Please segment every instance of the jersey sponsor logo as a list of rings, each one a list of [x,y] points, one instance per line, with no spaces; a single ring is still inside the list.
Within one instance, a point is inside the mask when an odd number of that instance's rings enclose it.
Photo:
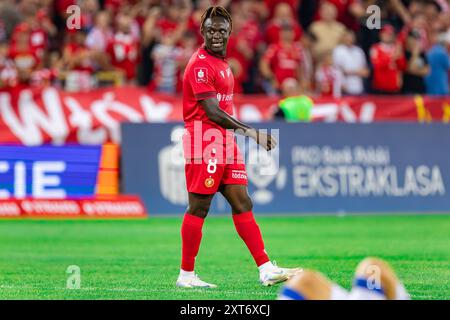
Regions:
[[[245,171],[236,170],[232,170],[232,178],[235,179],[247,180],[247,175]]]
[[[205,186],[208,188],[210,188],[214,186],[214,179],[210,177],[206,179],[205,180]]]
[[[234,94],[227,94],[229,95],[225,94],[217,93],[217,96],[216,97],[219,102],[230,101],[234,100],[233,99]]]
[[[205,68],[195,68],[194,71],[197,84],[198,83],[205,83],[207,82],[208,74],[208,70]]]

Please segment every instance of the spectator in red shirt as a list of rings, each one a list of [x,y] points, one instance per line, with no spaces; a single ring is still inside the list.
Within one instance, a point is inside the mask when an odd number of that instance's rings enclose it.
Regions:
[[[109,55],[111,63],[114,67],[123,72],[127,81],[132,81],[136,75],[136,67],[139,61],[139,40],[132,32],[132,17],[125,13],[120,13],[117,17],[117,31],[108,45],[107,51]]]
[[[375,93],[386,94],[398,93],[402,86],[402,74],[406,67],[406,62],[401,45],[396,40],[395,31],[392,25],[385,25],[380,32],[380,42],[372,46],[370,50],[370,58],[373,68],[372,88]]]
[[[41,60],[45,58],[46,49],[48,51],[49,43],[49,37],[56,35],[57,31],[56,27],[53,24],[48,15],[48,12],[44,9],[40,9],[37,14],[32,16],[27,19],[31,27],[30,44],[33,49]]]
[[[97,62],[97,55],[95,51],[89,49],[85,44],[87,34],[87,30],[84,28],[79,29],[69,29],[67,34],[68,40],[63,52],[63,54],[60,64],[59,62],[60,68],[64,71],[63,73],[65,81],[65,85],[64,89],[68,91],[87,91],[93,89],[93,75],[95,71],[95,67]]]
[[[268,94],[275,94],[279,90],[283,81],[288,78],[293,78],[300,82],[301,49],[298,44],[294,42],[295,35],[293,27],[288,22],[281,25],[280,41],[276,44],[271,44],[260,62],[260,69],[262,76],[270,83],[265,89]]]
[[[39,68],[41,61],[33,49],[30,44],[31,29],[29,25],[25,23],[21,23],[15,28],[16,34],[15,42],[11,46],[9,53],[9,57],[14,63],[18,73],[18,78],[21,83],[28,83],[31,77],[33,71]]]
[[[157,29],[161,30],[161,34],[168,34],[175,31],[178,28],[181,21],[184,20],[185,11],[183,9],[180,5],[166,5],[162,7],[163,15],[157,23]]]
[[[15,45],[18,36],[21,31],[20,29],[25,22],[29,27],[29,42],[31,49],[36,55],[41,62],[45,57],[46,50],[48,49],[49,40],[49,36],[54,36],[58,31],[51,21],[47,12],[47,8],[44,7],[40,9],[38,8],[37,4],[34,4],[30,1],[24,1],[21,5],[22,13],[24,22],[19,24],[13,29],[11,37],[11,45]]]
[[[65,47],[63,53],[62,62],[63,69],[84,72],[91,74],[95,71],[94,68],[94,63],[93,52],[85,45],[85,41],[87,34],[87,30],[83,28],[79,29],[72,29],[68,31],[68,42]]]
[[[236,3],[233,3],[233,32],[231,38],[239,33],[239,36],[245,37],[245,38],[252,48],[252,50],[261,52],[266,49],[266,45],[264,42],[264,35],[259,22],[258,13],[255,7],[258,1],[250,0],[242,0]],[[237,23],[243,25],[239,27],[240,32],[236,32],[235,23],[235,18],[241,21]]]
[[[275,9],[274,16],[268,23],[266,29],[266,41],[268,45],[278,43],[280,39],[281,25],[284,23],[288,23],[291,25],[294,32],[294,40],[298,41],[301,37],[303,32],[301,26],[296,20],[293,13],[291,6],[284,2],[276,4]]]

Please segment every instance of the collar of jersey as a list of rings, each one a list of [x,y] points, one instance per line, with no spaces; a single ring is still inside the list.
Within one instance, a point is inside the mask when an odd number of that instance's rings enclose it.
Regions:
[[[225,60],[225,57],[220,55],[216,54],[208,49],[205,44],[204,46],[203,44],[202,49],[210,55],[212,55],[212,56],[222,60]]]

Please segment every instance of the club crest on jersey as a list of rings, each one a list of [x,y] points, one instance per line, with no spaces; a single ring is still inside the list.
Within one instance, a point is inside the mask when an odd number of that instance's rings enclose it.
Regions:
[[[205,181],[205,186],[208,188],[210,188],[214,186],[214,179],[210,177],[211,178],[207,178]]]
[[[205,83],[207,82],[208,74],[208,70],[205,68],[195,68],[194,71],[197,84],[198,83]]]

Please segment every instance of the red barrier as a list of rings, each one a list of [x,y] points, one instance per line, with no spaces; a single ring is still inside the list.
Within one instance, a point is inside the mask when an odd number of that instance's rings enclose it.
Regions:
[[[113,198],[73,199],[56,200],[54,199],[22,199],[0,200],[0,218],[29,217],[83,217],[124,218],[138,218],[147,216],[145,208],[139,197],[135,196],[118,196]]]
[[[80,93],[69,93],[50,88],[42,90],[30,89],[0,92],[0,143],[21,143],[27,145],[39,145],[45,143],[54,143],[58,144],[70,142],[86,144],[101,144],[107,142],[120,143],[120,122],[126,121],[137,122],[151,122],[182,121],[182,105],[181,96],[175,96],[159,94],[150,94],[145,88],[127,87],[119,87]],[[450,118],[450,97],[390,96],[363,96],[359,97],[344,97],[340,99],[316,98],[313,113],[314,121],[372,122],[377,121],[441,121],[448,122]],[[236,118],[249,122],[269,120],[277,107],[278,98],[263,95],[245,96],[234,96]]]

